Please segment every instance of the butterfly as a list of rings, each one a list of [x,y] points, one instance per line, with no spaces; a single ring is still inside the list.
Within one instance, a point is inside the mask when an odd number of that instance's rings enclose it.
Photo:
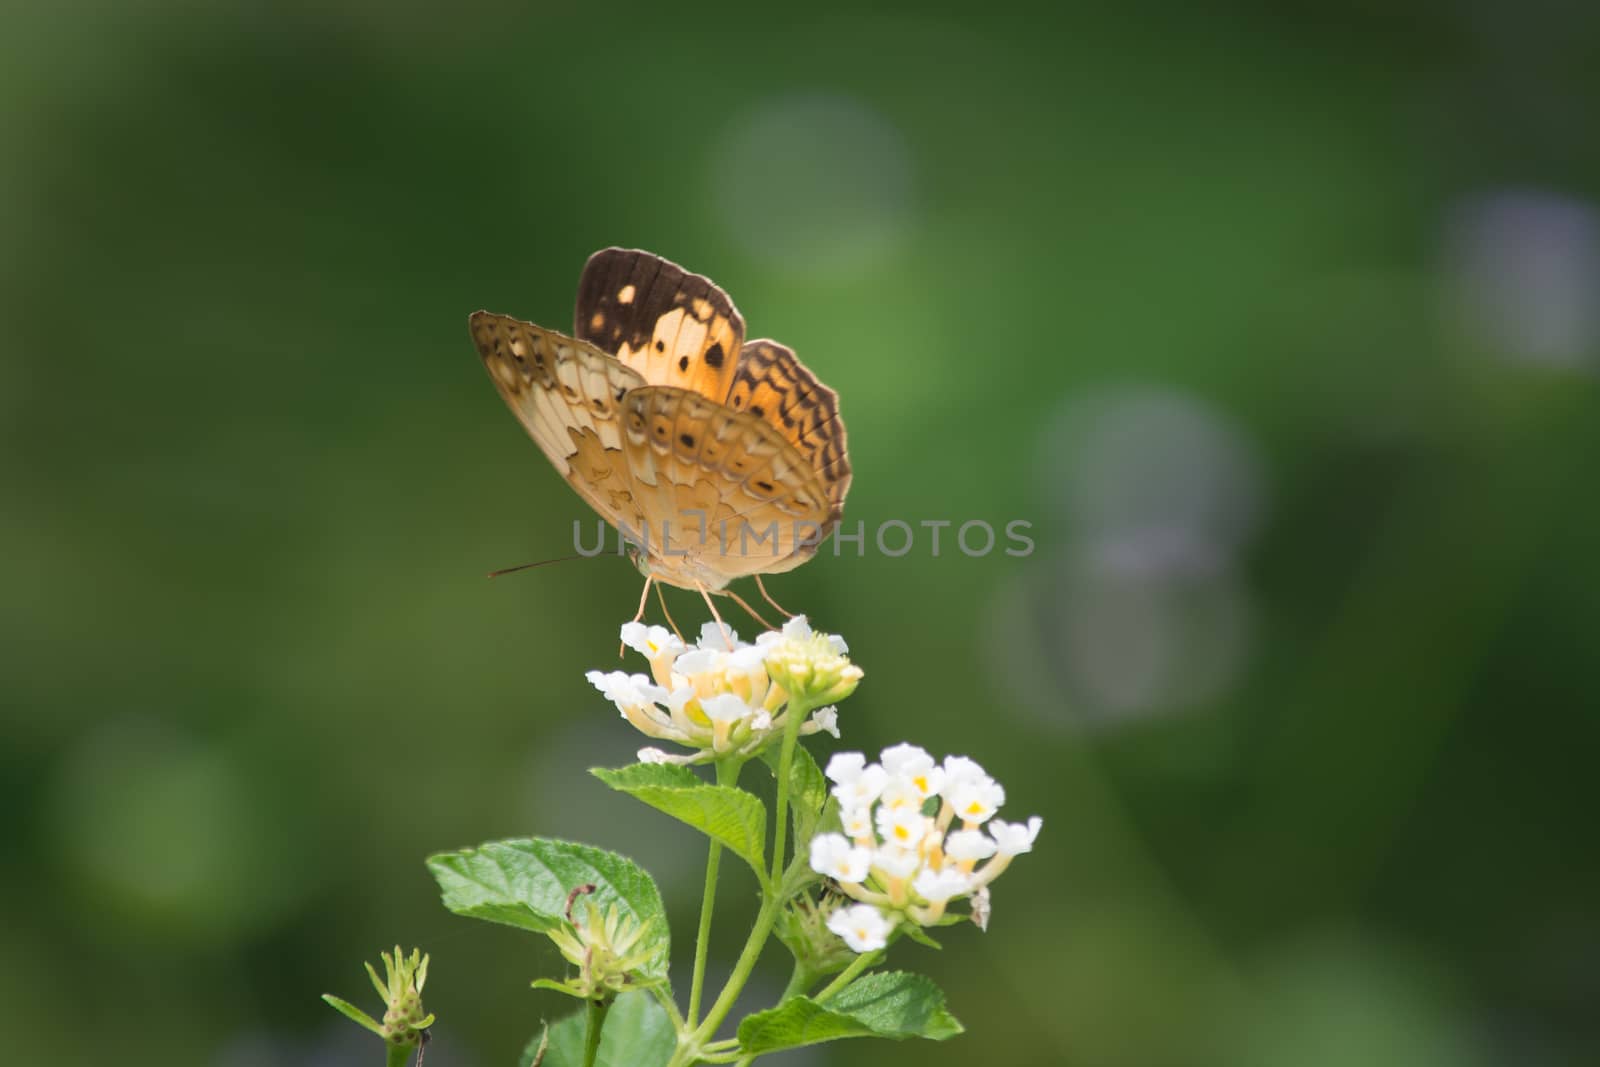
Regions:
[[[471,335],[495,388],[560,474],[603,519],[618,527],[647,580],[692,590],[719,592],[736,578],[787,571],[807,561],[839,522],[852,476],[836,392],[821,383],[788,347],[771,340],[744,341],[745,321],[726,293],[708,279],[649,252],[613,247],[592,254],[579,278],[574,331],[569,335],[503,315],[478,310],[468,319]]]

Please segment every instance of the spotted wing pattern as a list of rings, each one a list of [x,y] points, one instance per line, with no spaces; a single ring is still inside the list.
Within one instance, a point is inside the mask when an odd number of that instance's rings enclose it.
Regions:
[[[682,387],[718,401],[725,396],[734,376],[745,332],[744,321],[728,296],[711,281],[649,252],[609,247],[591,256],[580,277],[575,317],[575,334],[639,372],[649,384]]]
[[[629,392],[623,399],[624,451],[636,479],[655,488],[642,502],[647,513],[669,518],[691,546],[682,566],[690,570],[701,567],[714,571],[723,582],[749,574],[786,570],[809,558],[826,530],[830,505],[819,476],[776,430],[759,417],[736,411],[685,389],[647,385]],[[671,558],[651,560],[652,569],[670,578],[676,563]]]
[[[480,311],[470,317],[469,330],[494,384],[505,401],[558,471],[605,520],[639,529],[644,516],[636,500],[636,483],[623,455],[623,402],[628,394],[645,384],[639,374],[585,343],[506,316]]]
[[[839,521],[851,479],[845,428],[839,416],[837,392],[822,384],[812,372],[801,363],[790,348],[769,340],[758,340],[745,344],[726,401],[729,407],[761,418],[802,454],[820,478],[830,505],[826,531]]]

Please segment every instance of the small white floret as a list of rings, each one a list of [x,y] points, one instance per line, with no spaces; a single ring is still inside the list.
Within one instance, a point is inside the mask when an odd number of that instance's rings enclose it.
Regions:
[[[865,879],[870,868],[871,854],[867,849],[854,845],[842,835],[829,833],[819,835],[813,839],[810,849],[810,865],[813,870],[842,883],[859,883]]]
[[[828,928],[843,939],[852,950],[858,953],[874,951],[886,947],[888,937],[893,931],[893,925],[876,907],[866,904],[857,904],[834,911],[827,921]]]
[[[924,870],[917,875],[913,882],[913,890],[930,904],[941,904],[968,891],[970,887],[970,877],[961,871],[951,868],[946,868],[939,871]]]
[[[986,777],[982,779],[965,781],[953,789],[947,789],[945,795],[951,804],[957,818],[972,824],[982,823],[992,817],[1005,800],[1005,790],[996,782]]]
[[[996,853],[997,847],[996,842],[988,835],[978,830],[961,830],[949,833],[944,844],[945,854],[951,859],[958,861],[976,861],[986,859]]]
[[[1026,823],[1010,823],[996,819],[989,826],[989,832],[993,835],[999,855],[1010,856],[1029,852],[1042,826],[1042,818],[1038,816],[1031,816]]]

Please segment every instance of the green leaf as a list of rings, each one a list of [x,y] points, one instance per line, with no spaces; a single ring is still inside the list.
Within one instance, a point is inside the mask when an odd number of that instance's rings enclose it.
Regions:
[[[661,1067],[667,1063],[675,1049],[676,1035],[670,1018],[650,994],[636,990],[619,996],[606,1015],[594,1067]],[[582,1067],[588,1012],[581,1010],[560,1020],[535,1036],[523,1051],[518,1067],[531,1067],[544,1035],[548,1034],[548,1045],[540,1067]]]
[[[790,806],[795,847],[797,854],[806,846],[822,819],[836,821],[836,803],[832,800],[827,779],[811,755],[804,747],[796,745],[790,775]],[[762,758],[777,779],[781,757],[781,746],[773,745],[762,752]]]
[[[774,1009],[750,1015],[739,1023],[738,1036],[742,1051],[749,1054],[771,1052],[848,1037],[884,1037],[898,1040],[916,1036],[941,1041],[964,1031],[962,1025],[944,1009],[944,994],[927,977],[899,972],[864,975],[821,1006],[806,996],[795,998]]]
[[[331,994],[323,994],[322,999],[328,1004],[353,1021],[379,1036],[383,1036],[384,1032],[382,1027],[366,1013],[349,1002]]]
[[[708,835],[745,861],[761,876],[765,844],[765,809],[757,797],[734,787],[705,784],[688,768],[676,765],[639,763],[616,770],[595,769],[590,772],[611,788],[628,794]]]
[[[547,978],[536,978],[530,984],[531,988],[549,990],[580,999],[586,999],[586,993],[574,989],[572,985],[565,981]]]
[[[444,906],[452,912],[539,933],[564,927],[568,897],[578,886],[595,885],[595,892],[587,897],[590,906],[605,909],[615,904],[620,911],[647,925],[640,943],[650,954],[638,970],[642,978],[666,979],[670,949],[670,934],[659,891],[648,873],[625,857],[597,848],[553,839],[527,838],[489,843],[473,849],[430,856],[426,863],[441,888]]]

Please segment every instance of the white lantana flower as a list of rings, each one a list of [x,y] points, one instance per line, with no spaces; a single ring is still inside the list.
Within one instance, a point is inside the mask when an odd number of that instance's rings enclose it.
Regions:
[[[842,808],[855,808],[872,803],[877,800],[888,780],[887,774],[880,765],[866,765],[864,756],[859,753],[838,753],[831,758],[825,770],[825,776],[835,784],[831,794],[838,799]]]
[[[993,836],[999,855],[1012,856],[1029,852],[1042,826],[1042,819],[1038,816],[1033,816],[1024,824],[1015,824],[996,819],[989,824],[989,832]]]
[[[927,926],[940,922],[950,901],[967,898],[973,919],[987,925],[990,907],[989,885],[1017,855],[1030,850],[1043,823],[1037,815],[1020,824],[992,818],[1005,799],[1005,790],[973,760],[954,756],[939,764],[916,746],[897,745],[883,751],[881,763],[869,763],[863,753],[841,752],[831,758],[825,772],[840,803],[841,833],[820,834],[812,840],[811,869],[834,880],[842,892],[857,902],[836,929],[831,919],[828,925],[859,953],[858,943],[877,944],[865,934],[863,907],[876,911],[887,936],[902,921]],[[937,816],[923,815],[924,789],[939,802]]]
[[[665,628],[632,621],[621,626],[622,643],[648,659],[651,674],[592,671],[586,677],[632,725],[648,736],[695,750],[675,757],[653,748],[646,750],[652,762],[699,763],[723,756],[750,758],[788,729],[790,694],[768,668],[769,651],[801,638],[822,644],[832,656],[842,655],[843,641],[811,632],[803,618],[796,618],[781,632],[764,633],[755,643],[742,642],[734,629],[718,622],[706,623],[694,645],[687,644]],[[812,708],[814,701],[807,699],[807,719],[796,726],[801,736],[824,732],[839,736],[836,707]],[[860,670],[843,661],[857,678]]]
[[[870,803],[841,810],[842,829],[845,836],[858,843],[876,844],[873,809]]]
[[[875,828],[885,843],[902,848],[917,849],[934,821],[927,818],[916,808],[880,806],[876,811]]]
[[[957,817],[969,826],[980,824],[990,818],[1005,801],[1004,788],[990,778],[962,782],[945,794],[945,798]]]
[[[804,616],[795,616],[786,623],[781,633],[758,639],[758,647],[762,648],[767,669],[773,680],[793,697],[802,697],[815,704],[835,703],[852,693],[862,676],[862,670],[850,662],[845,653],[848,647],[840,636],[812,632]]]
[[[917,874],[913,882],[913,888],[916,894],[932,904],[941,904],[956,896],[964,894],[971,889],[971,878],[960,870],[947,867],[939,870],[924,870]]]
[[[875,906],[859,904],[841,908],[829,916],[827,923],[829,929],[842,938],[851,949],[858,953],[874,951],[886,947],[888,936],[893,932],[894,926]]]
[[[839,739],[841,735],[837,723],[837,706],[830,706],[818,709],[812,713],[811,722],[816,724],[818,732],[823,732],[832,735],[835,739]]]
[[[997,852],[996,841],[987,834],[977,830],[960,830],[949,833],[944,843],[944,851],[949,858],[958,862],[974,862],[988,858]],[[1005,824],[996,819],[991,827]]]
[[[839,834],[822,834],[812,839],[810,851],[810,864],[813,870],[842,882],[859,882],[868,875],[872,853],[867,849],[853,845]]]
[[[637,622],[630,622],[621,627],[621,640],[625,646],[643,655],[650,663],[652,674],[657,684],[664,687],[670,687],[668,676],[672,661],[687,648],[682,641],[664,627],[650,626]]]

